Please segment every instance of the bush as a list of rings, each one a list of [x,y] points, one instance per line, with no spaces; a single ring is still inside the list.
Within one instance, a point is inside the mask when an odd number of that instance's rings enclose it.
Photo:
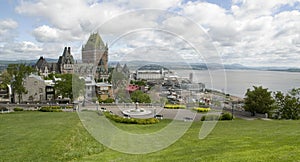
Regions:
[[[225,113],[220,116],[218,115],[206,115],[201,117],[201,121],[208,121],[223,120],[232,120],[233,118],[233,116],[229,113]]]
[[[219,116],[217,115],[206,115],[201,117],[201,121],[212,121],[219,120]]]
[[[61,107],[59,106],[45,106],[41,107],[42,108],[38,111],[45,112],[62,112]]]
[[[232,120],[233,118],[232,114],[229,113],[225,113],[221,115],[220,120]]]
[[[69,109],[73,109],[73,106],[67,106],[64,108]]]
[[[23,108],[15,107],[17,108],[12,109],[15,111],[23,111]]]
[[[185,105],[173,104],[166,104],[164,107],[164,108],[169,109],[184,109],[187,107]]]
[[[116,101],[112,98],[108,98],[104,100],[102,100],[99,96],[98,102],[101,103],[113,103]]]
[[[142,119],[134,118],[124,118],[117,115],[112,114],[108,112],[103,112],[103,113],[107,118],[119,123],[134,124],[154,124],[159,122],[159,120],[155,118]]]
[[[207,112],[211,110],[209,107],[207,108],[202,107],[198,107],[193,109],[196,110],[198,112]]]

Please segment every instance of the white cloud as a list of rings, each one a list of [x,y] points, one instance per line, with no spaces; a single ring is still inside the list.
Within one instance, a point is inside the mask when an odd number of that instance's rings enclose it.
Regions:
[[[164,1],[158,0],[148,0],[144,1],[138,0],[119,0],[115,1],[117,2],[116,4],[120,5],[126,8],[127,9],[139,9],[144,8],[161,9],[163,10],[177,6],[180,4],[180,0],[168,0]]]
[[[295,60],[299,60],[300,42],[300,23],[299,0],[232,0],[232,5],[230,9],[225,9],[215,4],[202,1],[187,2],[187,3],[177,0],[162,1],[156,0],[150,1],[128,0],[117,0],[113,1],[107,0],[101,1],[91,0],[87,1],[81,0],[55,0],[51,1],[45,0],[38,0],[34,2],[26,1],[21,1],[16,10],[19,14],[23,14],[37,18],[47,22],[49,24],[40,24],[31,32],[37,41],[43,44],[36,49],[42,48],[44,54],[55,55],[60,55],[59,49],[66,44],[69,44],[79,50],[80,46],[86,40],[90,33],[97,29],[104,39],[110,45],[116,41],[112,51],[112,56],[116,58],[125,53],[136,52],[146,52],[146,48],[152,49],[150,53],[160,55],[165,59],[166,49],[170,51],[178,51],[179,54],[186,53],[183,57],[192,60],[196,54],[192,52],[193,50],[187,43],[191,43],[200,48],[199,53],[217,57],[213,45],[219,50],[225,63],[240,63],[248,65],[282,65],[299,66]],[[0,23],[0,34],[7,31],[14,30],[19,24],[10,19],[11,23]],[[160,10],[140,10],[145,8],[155,8]],[[150,28],[158,30],[152,33],[147,31]],[[174,14],[163,11],[164,10],[175,12]],[[75,53],[79,55],[81,50]],[[118,38],[122,35],[125,38]]]
[[[0,54],[2,58],[4,58],[14,60],[30,59],[35,58],[43,51],[41,47],[40,47],[36,44],[32,42],[27,41],[23,41],[21,42],[15,42],[3,44],[3,46],[0,46]],[[28,57],[28,53],[30,53],[30,57]]]
[[[18,26],[18,23],[15,21],[11,19],[3,19],[5,20],[0,20],[0,42],[4,42],[11,41],[14,39],[15,35],[15,30]]]
[[[1,30],[6,30],[15,29],[18,25],[19,24],[15,21],[11,19],[6,19],[4,20],[0,20],[0,30],[3,31]]]
[[[60,30],[52,28],[46,25],[42,25],[44,26],[41,26],[33,30],[33,34],[37,41],[42,42],[54,42],[59,41],[60,37],[63,33]]]

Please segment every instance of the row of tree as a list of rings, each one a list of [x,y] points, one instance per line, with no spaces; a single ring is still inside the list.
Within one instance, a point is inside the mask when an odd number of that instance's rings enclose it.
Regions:
[[[9,64],[6,70],[2,74],[2,83],[6,85],[11,85],[13,94],[16,94],[18,97],[18,101],[20,102],[22,98],[22,94],[25,93],[27,93],[27,91],[24,86],[23,83],[24,78],[34,71],[34,70],[31,66],[27,66],[24,64]]]
[[[275,92],[268,91],[268,88],[264,88],[261,86],[257,87],[253,86],[253,90],[248,89],[245,96],[245,107],[244,105],[245,110],[251,112],[253,116],[256,113],[266,113],[270,114],[273,118],[280,119],[300,119],[300,88],[295,88],[285,94],[279,91]]]
[[[24,79],[32,73],[36,73],[35,69],[30,66],[28,66],[24,64],[10,64],[5,71],[1,74],[2,78],[2,82],[1,86],[4,85],[11,85],[12,89],[12,93],[16,95],[18,98],[18,102],[20,103],[22,99],[22,94],[24,94],[28,92],[23,83]],[[54,87],[56,92],[56,96],[60,95],[65,98],[69,98],[72,100],[75,98],[79,97],[79,95],[84,94],[85,86],[84,80],[79,78],[77,75],[67,74],[51,74],[49,78],[47,79],[53,79],[54,75],[60,75],[55,77],[58,77],[62,79],[56,82]]]

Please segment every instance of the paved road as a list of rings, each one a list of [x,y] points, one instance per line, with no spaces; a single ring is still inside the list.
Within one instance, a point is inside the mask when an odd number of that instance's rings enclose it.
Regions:
[[[150,106],[139,106],[139,108],[142,108],[146,110],[150,110],[152,112],[150,115],[146,116],[140,116],[140,118],[153,117],[154,115],[153,111],[154,113],[158,115],[163,115],[163,118],[167,119],[186,120],[193,120],[199,121],[203,115],[206,115],[203,113],[197,113],[194,111],[193,111],[186,109],[165,109],[162,107],[157,107],[159,106],[154,107]],[[128,107],[108,106],[101,105],[97,107],[96,105],[93,106],[89,105],[91,106],[86,106],[84,107],[80,106],[79,109],[80,111],[85,110],[99,110],[102,108],[100,107],[106,108],[107,111],[110,111],[118,115],[123,116],[122,110],[130,109],[131,108]],[[133,109],[136,107],[132,107],[131,109]]]

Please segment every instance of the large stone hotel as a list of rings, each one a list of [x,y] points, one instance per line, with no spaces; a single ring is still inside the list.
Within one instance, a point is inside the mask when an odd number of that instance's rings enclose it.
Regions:
[[[46,77],[49,73],[76,73],[82,76],[87,76],[92,75],[98,80],[103,80],[108,78],[108,48],[107,44],[104,44],[103,41],[98,33],[94,33],[90,35],[90,36],[87,42],[82,47],[82,63],[80,64],[76,63],[73,58],[70,47],[65,47],[62,56],[60,56],[57,63],[48,63],[42,56],[38,61],[35,66],[38,72]]]

